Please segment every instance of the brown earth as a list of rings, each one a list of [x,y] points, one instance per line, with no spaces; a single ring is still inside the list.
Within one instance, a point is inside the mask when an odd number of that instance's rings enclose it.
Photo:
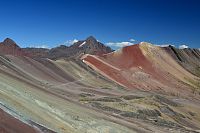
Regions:
[[[10,115],[5,112],[1,109],[0,110],[0,133],[28,133],[26,132],[31,133],[39,133],[39,130],[24,123]]]

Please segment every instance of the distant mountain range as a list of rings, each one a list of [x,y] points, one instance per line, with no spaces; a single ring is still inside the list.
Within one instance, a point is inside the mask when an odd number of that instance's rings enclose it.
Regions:
[[[94,54],[96,55],[108,53],[113,51],[110,47],[106,46],[103,44],[97,41],[94,37],[91,36],[86,39],[81,41],[79,41],[70,46],[61,45],[57,47],[51,49],[37,48],[23,48],[23,52],[24,51],[33,57],[39,58],[38,57],[54,59],[61,58],[76,58],[84,54]]]
[[[61,45],[57,47],[51,49],[39,48],[20,48],[12,39],[8,38],[7,38],[2,42],[0,44],[0,53],[3,54],[8,54],[20,56],[28,56],[34,58],[48,58],[52,59],[63,58],[76,58],[84,54],[93,54],[98,55],[108,53],[113,51],[110,47],[106,46],[103,44],[97,41],[94,37],[90,36],[85,40],[79,41],[70,46]]]

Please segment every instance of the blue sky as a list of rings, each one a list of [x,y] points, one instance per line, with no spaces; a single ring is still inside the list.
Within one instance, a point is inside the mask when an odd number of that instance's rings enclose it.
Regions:
[[[100,42],[111,44],[120,44],[120,42],[127,42],[131,39],[137,40],[131,43],[137,43],[141,41],[145,41],[157,44],[173,44],[177,46],[184,44],[195,49],[200,47],[200,0],[122,0],[1,0],[0,7],[0,41],[7,37],[11,38],[18,43],[21,47],[34,46],[43,46],[53,47],[59,44],[75,39],[84,39],[91,35],[95,36]]]

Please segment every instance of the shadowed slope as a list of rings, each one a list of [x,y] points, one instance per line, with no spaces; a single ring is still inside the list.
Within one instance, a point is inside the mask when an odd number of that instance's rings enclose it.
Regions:
[[[197,49],[189,49],[191,48],[183,49],[178,49],[172,46],[165,48],[167,52],[169,52],[176,61],[180,64],[187,70],[193,74],[199,77],[200,77],[200,51]]]

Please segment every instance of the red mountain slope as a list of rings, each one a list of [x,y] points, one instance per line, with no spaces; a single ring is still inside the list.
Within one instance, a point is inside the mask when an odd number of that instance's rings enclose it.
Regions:
[[[197,82],[200,79],[190,73],[181,66],[164,48],[157,47],[147,43],[141,43],[134,45],[125,47],[112,53],[106,54],[102,56],[86,55],[82,57],[83,61],[94,69],[97,70],[105,76],[122,85],[128,88],[140,89],[145,90],[159,90],[161,89],[167,91],[173,91],[178,90],[179,92],[189,90],[190,87],[198,87]]]

